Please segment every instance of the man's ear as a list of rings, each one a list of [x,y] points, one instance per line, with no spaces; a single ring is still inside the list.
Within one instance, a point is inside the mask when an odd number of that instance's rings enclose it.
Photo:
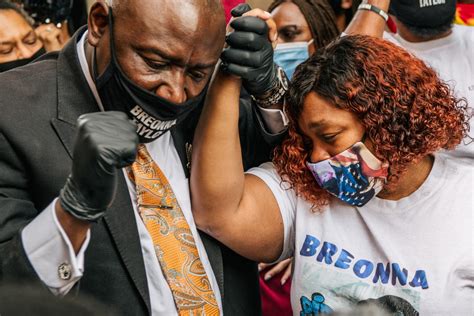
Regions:
[[[97,47],[109,24],[109,20],[108,17],[110,9],[106,2],[102,1],[97,1],[91,7],[88,19],[88,41],[91,46]]]

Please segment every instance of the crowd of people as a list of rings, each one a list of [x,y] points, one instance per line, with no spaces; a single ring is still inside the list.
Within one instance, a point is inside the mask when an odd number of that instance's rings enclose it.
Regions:
[[[458,0],[275,0],[266,8],[253,8],[239,0],[96,0],[87,12],[85,1],[0,0],[0,315],[34,314],[43,315],[84,314],[109,315],[474,315],[474,147],[472,130],[474,98],[474,2]]]

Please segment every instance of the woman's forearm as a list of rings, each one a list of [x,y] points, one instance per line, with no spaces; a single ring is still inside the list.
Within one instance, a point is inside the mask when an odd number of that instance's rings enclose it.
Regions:
[[[226,216],[230,216],[237,210],[243,194],[244,184],[244,176],[238,127],[239,113],[239,100],[241,84],[240,79],[218,70],[211,84],[196,132],[193,145],[191,176],[191,185],[193,212],[196,223],[199,228],[216,237],[217,231],[225,221]]]
[[[344,32],[350,35],[367,35],[377,37],[382,37],[385,27],[386,23],[383,18],[376,13],[370,11],[364,10],[358,10],[355,14],[351,22],[347,27]],[[386,12],[389,10],[390,0],[368,0],[363,3],[365,3],[376,6]]]

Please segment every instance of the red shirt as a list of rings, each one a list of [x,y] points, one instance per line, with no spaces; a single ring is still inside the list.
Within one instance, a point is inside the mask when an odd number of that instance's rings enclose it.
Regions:
[[[230,11],[236,6],[241,3],[243,3],[246,1],[244,0],[222,0],[226,16],[226,20],[228,23],[231,17]]]
[[[458,3],[457,6],[455,21],[455,23],[463,25],[474,26],[474,4],[462,4]]]
[[[281,283],[281,278],[285,270],[285,268],[282,272],[272,277],[270,280],[266,281],[264,279],[264,274],[268,271],[264,270],[260,273],[260,286],[262,305],[262,316],[292,316],[292,311],[290,298],[291,278],[282,286]]]

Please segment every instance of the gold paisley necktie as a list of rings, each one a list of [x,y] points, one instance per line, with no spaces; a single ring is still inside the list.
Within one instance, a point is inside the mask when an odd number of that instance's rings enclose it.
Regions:
[[[193,235],[169,182],[158,166],[150,156],[145,146],[141,144],[138,148],[138,152],[136,160],[128,170],[129,179],[135,183],[137,195],[138,211],[152,239],[157,257],[164,275],[172,292],[179,315],[219,315],[219,309],[207,275],[199,256]]]

